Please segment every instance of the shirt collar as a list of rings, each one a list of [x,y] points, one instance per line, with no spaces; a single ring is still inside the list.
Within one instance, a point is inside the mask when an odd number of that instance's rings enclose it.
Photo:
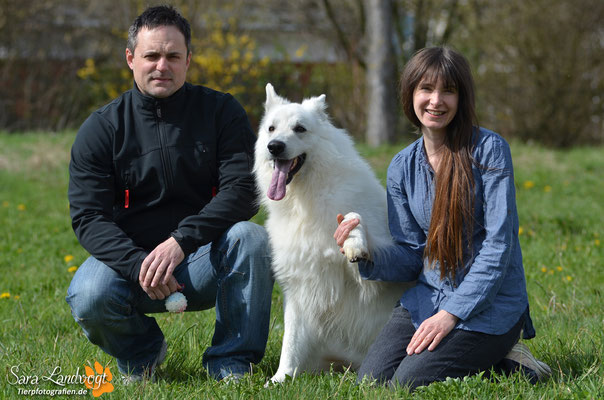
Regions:
[[[157,98],[143,94],[138,87],[135,81],[133,83],[133,92],[135,96],[142,104],[143,108],[153,110],[158,107],[181,108],[184,106],[185,96],[187,89],[188,84],[186,82],[174,93],[170,96],[165,98]]]
[[[424,139],[423,135],[422,135],[417,142],[417,144],[416,151],[419,163],[430,172],[434,173],[433,169],[429,163],[425,150],[424,145]]]

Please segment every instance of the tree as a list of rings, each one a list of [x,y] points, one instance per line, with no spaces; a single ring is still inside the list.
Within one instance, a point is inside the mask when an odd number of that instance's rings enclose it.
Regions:
[[[367,105],[368,115],[366,139],[368,144],[372,146],[377,146],[384,143],[392,142],[397,130],[397,99],[394,82],[396,82],[396,64],[392,42],[393,36],[391,17],[391,0],[367,0],[367,21],[369,50],[366,68],[368,100]]]
[[[366,140],[372,146],[394,141],[397,136],[397,121],[401,120],[396,92],[398,70],[414,52],[428,45],[446,43],[461,22],[458,0],[321,0],[321,5],[332,26],[332,35],[343,50],[350,61],[365,71],[367,86],[364,94],[368,97]]]
[[[604,3],[600,0],[578,0],[571,2],[563,0],[511,0],[504,2],[492,0],[474,0],[463,37],[457,39],[466,49],[476,70],[479,115],[480,123],[509,137],[516,137],[526,141],[533,140],[555,147],[567,147],[582,143],[602,143],[604,139],[604,53]]]

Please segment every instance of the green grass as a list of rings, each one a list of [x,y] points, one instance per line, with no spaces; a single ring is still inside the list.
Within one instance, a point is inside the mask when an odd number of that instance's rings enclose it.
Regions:
[[[532,313],[538,336],[527,343],[533,352],[553,368],[553,378],[532,387],[523,376],[499,377],[491,381],[475,377],[430,385],[412,394],[355,384],[354,373],[328,373],[318,376],[302,375],[283,385],[267,388],[262,387],[278,366],[282,332],[282,297],[278,287],[274,291],[271,329],[265,357],[253,374],[238,384],[226,385],[207,378],[201,364],[202,353],[209,344],[213,332],[214,314],[212,310],[181,315],[160,314],[157,318],[170,344],[168,359],[160,369],[158,383],[123,387],[117,376],[113,379],[115,390],[100,397],[105,399],[138,398],[194,399],[212,398],[311,399],[338,398],[424,398],[467,399],[472,398],[591,399],[604,398],[602,291],[604,287],[602,233],[604,148],[580,148],[567,151],[557,151],[512,142],[515,167],[518,205],[522,230],[521,238]],[[71,316],[64,297],[72,275],[68,268],[80,265],[88,256],[76,240],[70,226],[66,194],[68,177],[67,166],[73,133],[53,134],[0,135],[0,293],[4,293],[0,302],[0,398],[21,399],[17,389],[61,389],[54,383],[42,380],[38,385],[16,384],[12,372],[18,365],[20,376],[47,376],[58,366],[64,376],[83,372],[85,364],[104,363],[117,375],[116,361],[89,343]],[[382,180],[388,161],[402,146],[389,146],[373,149],[360,146],[361,153],[369,159]],[[81,384],[66,386],[70,389],[84,388]]]

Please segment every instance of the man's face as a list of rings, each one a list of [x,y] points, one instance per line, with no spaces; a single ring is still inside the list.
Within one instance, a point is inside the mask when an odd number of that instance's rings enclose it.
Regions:
[[[171,95],[184,85],[186,73],[190,63],[191,55],[187,51],[184,35],[174,26],[161,26],[153,29],[142,28],[139,32],[137,38],[137,44],[133,54],[130,50],[126,49],[127,62],[133,73],[135,81],[140,91],[146,95],[158,98],[164,98]]]

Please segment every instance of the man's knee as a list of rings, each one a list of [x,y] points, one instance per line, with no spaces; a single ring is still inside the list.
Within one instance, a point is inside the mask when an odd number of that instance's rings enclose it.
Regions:
[[[245,221],[234,224],[227,232],[227,240],[232,244],[237,243],[243,252],[261,255],[269,255],[269,250],[268,235],[264,227],[248,221]]]
[[[66,300],[70,307],[73,315],[76,320],[81,323],[93,324],[104,321],[107,317],[113,314],[118,314],[129,313],[130,305],[126,302],[127,292],[123,294],[125,287],[117,282],[117,279],[94,279],[101,275],[75,274],[68,290]]]

